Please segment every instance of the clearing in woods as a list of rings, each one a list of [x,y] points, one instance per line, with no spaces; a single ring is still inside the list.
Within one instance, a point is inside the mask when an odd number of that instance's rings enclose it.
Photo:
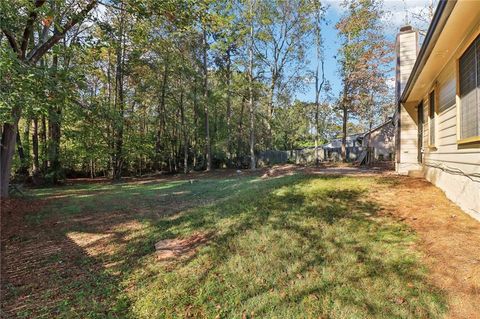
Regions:
[[[279,167],[274,170],[239,174],[232,171],[192,175],[187,179],[179,177],[128,181],[122,184],[88,183],[45,189],[36,189],[28,199],[13,199],[2,203],[2,318],[31,318],[35,317],[78,318],[169,318],[173,317],[212,318],[295,318],[302,317],[341,318],[474,318],[480,295],[480,226],[446,199],[439,190],[422,180],[381,173],[369,174],[347,169],[333,172],[292,167]]]

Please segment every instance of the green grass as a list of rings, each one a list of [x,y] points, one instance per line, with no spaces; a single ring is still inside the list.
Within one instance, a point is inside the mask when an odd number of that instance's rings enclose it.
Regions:
[[[93,185],[35,190],[37,197],[58,197],[36,214],[29,217],[29,224],[38,225],[53,220],[63,221],[56,229],[66,239],[73,233],[113,234],[109,242],[117,248],[113,253],[83,254],[73,263],[82,269],[88,269],[88,274],[76,280],[50,277],[61,282],[60,294],[65,293],[69,297],[44,309],[36,309],[37,314],[62,318],[80,317],[87,318],[241,318],[244,314],[248,317],[265,318],[440,318],[446,310],[445,301],[440,293],[429,284],[418,254],[412,247],[416,240],[415,234],[406,225],[389,218],[377,215],[380,206],[367,199],[369,189],[389,186],[374,178],[322,177],[296,175],[270,179],[246,177],[226,179],[202,179],[194,182],[180,181],[144,184]],[[155,241],[169,238],[186,237],[195,233],[214,234],[207,244],[201,246],[195,256],[168,263],[157,261],[154,249]],[[125,223],[134,221],[142,226],[132,230],[125,228]],[[59,262],[56,255],[50,262]],[[87,247],[78,247],[83,252]]]

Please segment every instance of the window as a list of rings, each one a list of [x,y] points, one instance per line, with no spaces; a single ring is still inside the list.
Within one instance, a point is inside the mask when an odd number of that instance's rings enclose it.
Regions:
[[[460,140],[469,139],[480,136],[480,68],[480,37],[477,37],[460,58],[459,63],[459,83],[460,99],[459,128]]]
[[[432,91],[429,96],[429,145],[434,147],[435,143],[435,91]]]

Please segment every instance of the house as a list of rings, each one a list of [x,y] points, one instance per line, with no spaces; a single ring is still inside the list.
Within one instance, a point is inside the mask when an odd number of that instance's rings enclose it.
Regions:
[[[396,93],[398,104],[394,119],[396,127],[396,171],[401,174],[421,174],[429,181],[444,191],[446,196],[475,218],[480,219],[480,1],[462,1],[440,1],[421,47],[418,46],[418,32],[408,26],[401,28],[396,41],[397,64],[396,69]]]
[[[355,134],[347,136],[346,141],[346,155],[347,159],[353,161],[357,159],[362,151],[362,144],[361,139],[363,136],[363,134]],[[331,161],[341,161],[341,155],[342,139],[338,138],[333,140],[329,143],[322,146],[324,153],[324,159]]]
[[[351,161],[355,161],[359,159],[363,151],[370,147],[373,151],[373,157],[375,161],[393,160],[395,152],[395,127],[392,120],[389,120],[384,123],[373,128],[369,131],[365,133],[355,134],[347,136],[346,143],[346,147],[347,159]],[[322,146],[324,153],[324,160],[337,161],[341,160],[341,153],[342,139],[338,138],[331,141],[329,143]]]
[[[368,132],[367,132],[361,137],[363,149],[369,147],[373,149],[373,157],[376,161],[380,161],[387,160],[392,161],[394,156],[395,150],[395,127],[393,122],[391,119],[378,126],[373,128]]]

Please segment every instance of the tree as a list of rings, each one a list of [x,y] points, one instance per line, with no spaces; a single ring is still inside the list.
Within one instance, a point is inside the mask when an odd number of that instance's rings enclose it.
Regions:
[[[378,0],[345,0],[341,5],[347,9],[346,13],[336,26],[343,41],[342,45],[339,50],[340,61],[340,72],[343,88],[338,104],[342,114],[342,159],[346,162],[346,142],[348,122],[350,116],[365,114],[365,105],[372,105],[373,98],[386,79],[385,65],[390,61],[384,56],[388,49],[387,44],[380,21],[382,14],[382,2]]]
[[[311,14],[316,12],[318,5],[318,1],[313,1],[299,0],[271,0],[267,1],[261,1],[258,6],[260,26],[254,44],[256,50],[264,66],[268,70],[269,76],[267,111],[267,122],[268,136],[272,137],[272,129],[271,125],[274,114],[275,102],[275,97],[277,92],[281,93],[291,85],[299,84],[299,74],[306,64],[305,53],[308,43],[309,36],[312,30]],[[267,138],[267,147],[271,147],[271,139]]]
[[[314,32],[316,52],[316,58],[317,62],[314,76],[315,78],[315,164],[318,166],[320,162],[319,149],[319,140],[321,131],[320,108],[320,98],[323,87],[325,83],[324,61],[323,44],[323,40],[321,30],[325,12],[325,8],[323,8],[320,2],[314,0]]]
[[[91,0],[82,8],[75,6],[69,6],[75,8],[67,15],[61,14],[61,11],[54,7],[54,3],[49,3],[50,7],[43,11],[46,0],[36,0],[32,3],[24,1],[19,2],[13,1],[7,1],[1,6],[2,14],[7,18],[2,18],[0,25],[2,32],[8,40],[9,45],[17,60],[11,62],[17,69],[19,77],[28,77],[33,75],[37,62],[59,42],[74,26],[82,22],[97,5],[97,0]],[[4,198],[8,197],[9,179],[10,179],[13,155],[15,147],[18,125],[24,107],[19,99],[16,103],[4,106],[10,110],[9,118],[2,124],[2,138],[0,160],[1,165],[0,172],[0,196]],[[40,21],[39,13],[43,15],[42,23],[43,27],[42,34],[33,38],[34,28]],[[15,12],[24,12],[29,12],[26,16],[12,18]],[[21,86],[12,86],[13,90],[19,95],[23,94]],[[52,21],[59,21],[54,29]]]
[[[251,170],[256,170],[255,149],[255,117],[254,94],[254,40],[254,11],[255,7],[254,0],[249,0],[249,30],[250,28],[249,46],[248,53],[249,51],[248,74],[248,97],[250,125],[250,158],[251,162],[250,166]]]
[[[124,163],[123,147],[124,141],[123,142],[124,127],[125,105],[124,82],[124,69],[126,50],[126,22],[125,24],[126,17],[125,6],[122,0],[117,14],[118,32],[116,36],[115,51],[115,58],[116,62],[115,69],[115,89],[114,108],[117,114],[114,126],[114,146],[112,164],[112,175],[114,180],[120,180]]]
[[[278,130],[275,143],[279,149],[288,150],[304,147],[311,146],[312,136],[310,112],[315,108],[314,103],[307,103],[296,100],[292,104],[276,109],[275,126]]]
[[[407,9],[407,4],[405,0],[403,0],[404,5],[405,9],[404,8],[405,14],[405,24],[410,25],[408,24],[413,24],[418,30],[421,36],[425,36],[427,32],[428,27],[430,24],[434,14],[436,6],[435,0],[429,0],[423,7],[417,6],[413,9]]]
[[[256,151],[271,147],[278,148],[311,145],[315,129],[317,143],[323,136],[328,116],[326,98],[327,79],[318,87],[317,121],[313,120],[315,110],[310,103],[293,103],[291,98],[302,85],[306,72],[304,51],[312,38],[307,36],[315,28],[315,7],[312,1],[211,0],[198,2],[189,0],[152,1],[118,0],[95,2],[86,0],[42,1],[24,1],[1,2],[2,14],[0,44],[0,84],[2,136],[10,136],[9,125],[16,125],[14,147],[2,149],[2,159],[9,152],[14,174],[28,175],[37,184],[60,181],[63,176],[107,176],[117,180],[124,176],[164,171],[177,172],[231,166],[256,168]],[[26,23],[32,24],[25,55],[21,50]],[[31,53],[41,49],[43,55]],[[101,6],[101,10],[94,11],[95,6]],[[45,52],[46,42],[50,47]]]

